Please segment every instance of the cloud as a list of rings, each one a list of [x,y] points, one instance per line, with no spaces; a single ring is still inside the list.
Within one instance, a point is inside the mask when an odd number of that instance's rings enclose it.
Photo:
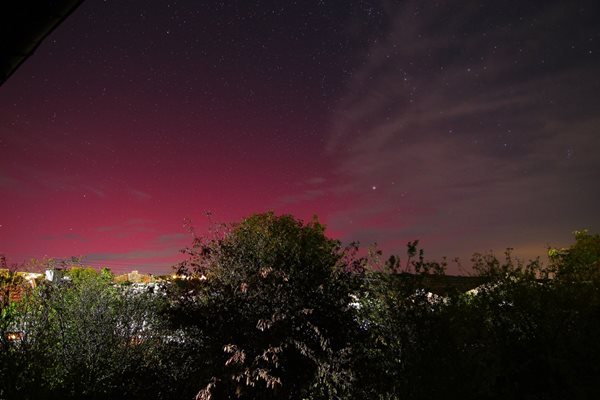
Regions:
[[[106,197],[106,195],[104,191],[97,187],[92,186],[88,185],[84,185],[83,188],[86,191],[88,191],[96,195],[97,197],[104,198]]]
[[[316,176],[318,177],[313,177],[307,180],[306,182],[311,185],[320,185],[326,182],[326,179],[322,177],[320,177]]]
[[[8,175],[4,174],[0,172],[0,188],[7,189],[12,189],[18,185],[20,182],[16,179]]]
[[[122,233],[124,232],[128,233],[143,232],[151,232],[156,230],[151,226],[155,223],[152,219],[137,218],[133,218],[125,221],[119,224],[102,226],[95,228],[96,232],[118,232]]]
[[[133,269],[142,269],[147,272],[158,273],[165,273],[169,271],[170,267],[174,265],[182,259],[182,255],[180,250],[191,243],[189,234],[175,232],[157,234],[147,240],[145,245],[125,251],[102,251],[90,252],[84,256],[84,263],[97,267],[110,267],[114,272],[121,273],[129,271]],[[145,219],[131,219],[119,225],[103,227],[105,232],[113,232],[117,236],[125,234],[132,235],[131,229],[135,230],[140,228],[146,229],[148,224],[152,224],[152,221]]]
[[[151,195],[147,193],[136,189],[130,188],[129,191],[129,193],[139,200],[147,200],[153,197]]]
[[[449,2],[436,3],[409,1],[392,13],[389,34],[370,48],[362,66],[358,67],[334,116],[327,148],[329,156],[337,161],[336,172],[343,182],[332,190],[354,199],[353,203],[333,214],[328,225],[335,230],[344,231],[349,239],[363,238],[401,248],[406,240],[424,237],[451,256],[498,246],[517,246],[522,242],[531,248],[531,236],[546,240],[556,237],[566,237],[583,222],[600,229],[600,220],[593,206],[600,198],[600,172],[599,98],[597,88],[593,86],[599,61],[581,54],[566,58],[558,52],[546,50],[551,46],[568,48],[581,30],[568,27],[570,14],[578,12],[577,6],[559,11],[552,6],[543,8],[519,7],[524,17],[521,23],[507,27],[511,12],[501,13],[494,8],[511,8],[503,4],[485,3],[480,7],[470,7]],[[481,15],[507,15],[485,23]],[[291,198],[299,201],[309,197],[301,194]]]
[[[86,262],[108,262],[118,260],[128,260],[151,259],[166,257],[171,257],[177,253],[177,249],[169,248],[162,248],[160,249],[138,249],[125,252],[100,252],[87,254],[84,258]]]
[[[39,191],[43,189],[44,193],[48,190],[74,193],[78,195],[87,195],[92,194],[100,198],[106,198],[106,193],[101,184],[91,184],[85,183],[81,177],[73,174],[65,174],[64,171],[59,172],[48,169],[42,169],[31,166],[15,168],[14,173],[18,175],[19,179],[7,177],[6,183],[11,185],[13,189],[18,188],[32,196],[40,196]],[[2,187],[4,182],[0,174],[0,187]]]
[[[163,244],[178,243],[182,243],[186,241],[190,241],[191,237],[191,235],[190,234],[178,233],[170,233],[166,234],[162,234],[157,237],[156,241],[159,243]]]
[[[297,194],[284,196],[281,197],[278,202],[278,205],[295,204],[314,200],[326,195],[326,191],[318,189],[309,189]]]
[[[52,241],[59,240],[66,240],[75,241],[86,242],[87,240],[83,235],[76,233],[72,232],[68,232],[68,233],[53,235],[47,235],[42,237],[41,239],[44,240],[48,240]]]
[[[170,234],[159,235],[145,247],[132,249],[127,251],[114,252],[110,251],[91,252],[83,256],[83,263],[96,267],[109,267],[114,273],[124,273],[135,269],[142,270],[149,273],[160,274],[168,273],[173,265],[182,260],[182,255],[180,251],[183,246],[175,241],[178,236]]]

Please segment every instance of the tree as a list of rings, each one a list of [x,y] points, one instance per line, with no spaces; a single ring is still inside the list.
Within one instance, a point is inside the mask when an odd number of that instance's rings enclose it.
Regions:
[[[343,251],[338,241],[326,238],[324,226],[315,219],[307,224],[288,215],[276,216],[272,212],[252,216],[221,231],[221,235],[212,238],[195,240],[193,247],[187,251],[189,259],[180,266],[180,272],[207,279],[195,281],[197,286],[191,292],[189,283],[185,285],[186,295],[173,315],[182,326],[192,327],[204,343],[211,375],[204,376],[198,398],[283,398],[287,399],[340,397],[350,385],[349,354],[349,335],[354,329],[354,321],[350,307],[350,276],[343,262]]]
[[[76,268],[67,272],[71,279],[53,283],[45,283],[10,309],[2,314],[2,321],[7,320],[11,328],[22,333],[22,340],[3,345],[2,366],[6,371],[0,388],[1,398],[51,398],[82,399],[105,398],[161,398],[159,394],[165,390],[157,386],[158,382],[171,383],[162,378],[166,372],[159,367],[168,364],[168,347],[164,340],[166,335],[160,316],[161,301],[159,297],[144,293],[135,293],[124,287],[115,286],[106,276],[90,268]]]
[[[551,263],[550,268],[556,275],[559,280],[578,281],[591,281],[600,282],[600,234],[589,234],[587,230],[574,231],[575,240],[574,244],[566,248],[559,249],[551,248],[548,253]]]

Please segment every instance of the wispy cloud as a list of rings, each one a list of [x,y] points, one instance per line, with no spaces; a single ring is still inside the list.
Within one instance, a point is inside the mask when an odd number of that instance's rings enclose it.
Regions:
[[[162,274],[169,272],[171,267],[176,264],[179,259],[178,250],[177,246],[158,249],[138,249],[125,252],[99,252],[86,254],[83,258],[83,262],[94,267],[109,267],[114,273],[124,273],[136,269],[147,273]]]
[[[7,189],[13,189],[19,183],[18,180],[6,174],[0,172],[0,188]]]
[[[181,260],[182,255],[180,250],[190,243],[190,235],[176,232],[170,233],[162,233],[153,235],[143,246],[125,251],[102,251],[90,252],[84,256],[84,262],[96,267],[106,266],[112,269],[114,272],[121,273],[129,271],[133,269],[138,269],[153,273],[165,273],[169,271],[171,266]],[[123,224],[115,227],[118,235],[122,233],[123,226],[136,227],[144,226],[149,221],[142,219],[128,220]],[[115,230],[111,228],[111,232]]]
[[[190,240],[191,239],[191,235],[190,234],[178,233],[169,233],[165,234],[162,234],[157,237],[156,240],[158,243],[163,244],[183,243]]]
[[[154,221],[150,219],[138,218],[133,218],[125,221],[119,224],[111,225],[100,226],[95,229],[98,232],[151,232],[155,230],[155,228],[151,226],[154,224]]]
[[[106,252],[90,253],[85,256],[85,260],[91,262],[97,262],[121,260],[129,260],[150,259],[166,257],[170,257],[177,253],[173,248],[163,248],[159,249],[141,249],[124,252]]]
[[[131,188],[130,187],[129,192],[130,194],[134,196],[137,200],[147,200],[153,197],[149,194],[143,191]]]
[[[52,235],[47,235],[42,237],[41,239],[44,240],[49,240],[53,241],[56,240],[66,240],[73,241],[86,242],[87,240],[83,235],[73,232],[67,232],[67,233]]]
[[[321,185],[325,183],[326,181],[326,179],[322,177],[316,176],[317,177],[313,177],[307,180],[306,182],[311,185]]]
[[[148,240],[143,245],[124,251],[92,251],[83,254],[83,262],[94,267],[108,267],[117,273],[121,273],[136,269],[159,274],[170,272],[170,267],[180,261],[182,256],[180,250],[190,243],[191,239],[189,234],[175,232],[150,234],[156,230],[148,225],[153,225],[153,221],[146,219],[131,219],[117,225],[100,227],[96,232],[109,233],[115,237],[125,237],[140,234],[147,236]],[[78,233],[72,232],[48,235],[39,238],[44,241],[65,241],[85,243],[90,243],[89,239]]]
[[[314,200],[326,195],[326,190],[316,189],[307,189],[300,193],[292,195],[282,196],[279,200],[278,205],[294,204]]]
[[[103,198],[107,197],[105,191],[97,187],[89,185],[84,185],[83,188],[84,190],[92,193],[98,197]]]
[[[48,169],[41,169],[29,166],[18,168],[14,172],[20,178],[9,178],[13,184],[13,191],[18,181],[19,189],[24,190],[34,196],[38,196],[40,190],[46,191],[49,189],[54,192],[66,192],[75,193],[82,196],[88,196],[92,195],[101,198],[106,198],[106,192],[102,185],[96,182],[92,183],[85,182],[81,177],[70,174],[64,174],[64,171],[55,171]],[[2,180],[0,176],[0,185],[2,184]]]
[[[329,225],[334,229],[346,232],[348,237],[381,242],[396,242],[399,248],[407,239],[424,238],[450,255],[502,246],[519,246],[532,238],[567,237],[570,231],[583,225],[600,227],[600,220],[592,205],[600,200],[600,186],[592,183],[600,181],[600,117],[600,98],[594,84],[599,63],[597,58],[586,59],[585,49],[569,58],[559,58],[559,52],[545,53],[546,46],[564,46],[566,52],[573,37],[560,37],[552,32],[555,24],[570,21],[554,7],[527,8],[522,23],[508,27],[503,19],[482,23],[479,12],[491,14],[481,7],[464,7],[464,13],[448,11],[459,6],[452,2],[428,2],[408,1],[390,16],[392,22],[389,34],[370,48],[364,63],[356,72],[334,117],[328,148],[329,155],[338,160],[337,172],[344,181],[336,190],[356,199],[355,206],[346,207],[333,215]],[[507,6],[490,2],[484,8]],[[573,35],[581,34],[574,28],[566,31]],[[577,6],[565,12],[578,12]]]

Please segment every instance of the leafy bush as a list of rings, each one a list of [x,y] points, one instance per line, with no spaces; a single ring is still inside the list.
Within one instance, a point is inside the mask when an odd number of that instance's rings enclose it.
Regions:
[[[2,362],[5,372],[0,391],[0,398],[108,398],[125,396],[129,398],[145,398],[151,392],[153,396],[160,391],[153,382],[160,371],[161,359],[167,353],[161,337],[164,333],[162,320],[159,316],[160,300],[150,295],[129,293],[113,285],[106,277],[90,269],[70,271],[73,279],[56,284],[43,284],[34,292],[18,303],[13,303],[10,308],[2,310],[6,328],[22,333],[21,340],[2,343]]]

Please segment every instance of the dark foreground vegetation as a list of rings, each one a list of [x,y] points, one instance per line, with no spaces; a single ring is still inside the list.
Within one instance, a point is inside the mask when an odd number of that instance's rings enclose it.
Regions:
[[[0,399],[415,399],[600,399],[600,236],[577,231],[574,244],[566,249],[550,250],[550,264],[517,261],[508,252],[501,260],[490,254],[473,256],[473,267],[478,276],[477,289],[467,291],[443,277],[445,263],[426,262],[416,243],[409,243],[406,258],[392,257],[384,262],[375,250],[363,257],[325,236],[323,227],[316,220],[305,225],[291,217],[261,214],[217,231],[208,238],[197,238],[187,251],[188,260],[177,267],[180,278],[145,286],[114,284],[109,273],[73,268],[69,280],[41,284],[17,302],[2,296],[0,323]],[[3,289],[11,283],[5,275]]]

